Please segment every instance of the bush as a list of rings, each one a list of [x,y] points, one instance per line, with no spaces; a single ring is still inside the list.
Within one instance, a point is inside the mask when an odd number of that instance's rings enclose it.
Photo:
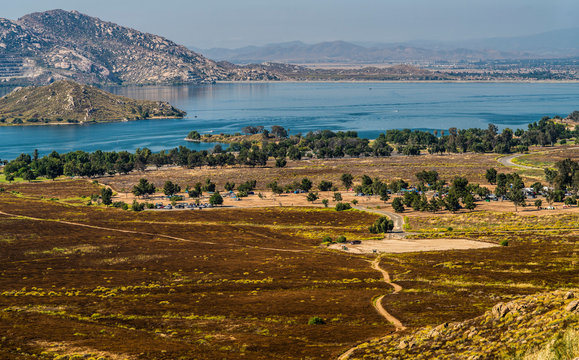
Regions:
[[[311,317],[308,321],[308,325],[321,325],[325,324],[325,322],[322,318],[315,316],[316,317]]]
[[[345,243],[347,240],[345,236],[341,235],[336,239],[337,244],[338,243]]]
[[[328,199],[324,199],[323,198],[322,203],[324,206],[325,207],[327,208],[329,203],[329,200]]]
[[[500,243],[501,246],[507,246],[509,245],[509,241],[505,239],[506,240],[502,240]]]
[[[112,206],[116,208],[119,208],[124,210],[128,210],[129,206],[125,202],[121,201],[117,201],[117,202],[112,203]]]
[[[394,228],[394,222],[390,219],[386,217],[379,217],[381,218],[377,219],[375,223],[369,227],[369,231],[374,234],[383,233],[390,231]]]
[[[453,231],[453,227],[449,227],[451,226],[447,227],[447,231]]]
[[[134,199],[131,207],[133,211],[140,212],[138,211],[143,211],[145,207],[145,205],[144,203],[140,203],[135,200]]]
[[[337,211],[343,211],[351,209],[351,205],[349,203],[345,203],[339,202],[341,203],[337,203],[335,209]]]
[[[223,203],[223,199],[219,192],[215,192],[210,198],[209,201],[211,205],[222,205]]]
[[[327,236],[323,238],[322,242],[325,243],[329,243],[333,242],[333,239],[329,236]]]

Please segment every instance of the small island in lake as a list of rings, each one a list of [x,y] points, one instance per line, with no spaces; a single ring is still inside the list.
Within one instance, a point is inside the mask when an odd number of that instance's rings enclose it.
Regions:
[[[0,125],[32,125],[55,124],[75,124],[109,122],[159,118],[181,118],[185,116],[185,112],[174,107],[167,102],[143,100],[137,100],[112,94],[93,86],[85,85],[70,81],[59,81],[45,86],[33,86],[16,89],[0,99]]]

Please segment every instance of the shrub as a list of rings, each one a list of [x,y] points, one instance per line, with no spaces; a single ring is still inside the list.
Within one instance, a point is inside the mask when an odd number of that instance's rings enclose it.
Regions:
[[[345,203],[339,202],[341,203],[337,203],[335,209],[337,211],[343,211],[351,209],[351,205],[349,203]]]
[[[336,239],[337,244],[338,243],[345,243],[347,240],[345,236],[341,235]]]
[[[308,321],[308,325],[321,325],[325,324],[325,322],[322,318],[315,316],[313,317],[311,317]]]
[[[447,231],[453,231],[453,227],[449,227],[451,226],[447,227]]]
[[[144,203],[140,203],[135,200],[134,199],[131,207],[133,211],[140,212],[138,211],[143,211],[145,207],[145,205]]]
[[[322,203],[324,206],[325,207],[327,208],[329,203],[329,200],[328,199],[324,199],[323,198]]]
[[[500,243],[501,246],[507,246],[509,245],[509,241],[505,239],[506,240],[502,240]]]
[[[333,239],[329,236],[327,236],[323,238],[322,242],[325,243],[329,243],[333,242]]]
[[[379,217],[381,218],[377,219],[375,223],[369,227],[369,231],[374,234],[383,233],[390,231],[394,228],[394,222],[390,219],[386,217]]]
[[[122,201],[117,201],[112,204],[113,207],[118,208],[125,210],[128,210],[128,204]]]

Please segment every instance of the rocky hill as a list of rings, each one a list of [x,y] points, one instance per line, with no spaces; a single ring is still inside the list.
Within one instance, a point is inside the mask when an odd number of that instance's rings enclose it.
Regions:
[[[115,84],[160,84],[183,83],[209,83],[219,80],[276,80],[276,76],[263,71],[259,72],[238,68],[226,69],[199,54],[160,36],[144,33],[74,11],[53,10],[51,11],[29,14],[16,21],[0,18],[0,81],[15,83],[47,83],[60,79],[72,79],[86,83]]]
[[[350,359],[462,359],[473,360],[496,359],[573,359],[579,355],[578,335],[579,323],[579,293],[576,289],[572,291],[558,291],[527,296],[507,303],[499,303],[491,310],[479,317],[462,322],[442,324],[434,327],[427,327],[386,336],[380,339],[361,344],[348,356],[342,357]],[[561,357],[549,356],[548,352],[558,352]],[[537,355],[547,353],[544,357]]]
[[[59,81],[46,86],[18,88],[0,99],[0,124],[7,125],[29,125],[104,122],[145,119],[150,118],[182,118],[186,113],[175,108],[168,103],[142,100],[134,100],[126,97],[114,95],[92,86],[83,85],[70,81]]]

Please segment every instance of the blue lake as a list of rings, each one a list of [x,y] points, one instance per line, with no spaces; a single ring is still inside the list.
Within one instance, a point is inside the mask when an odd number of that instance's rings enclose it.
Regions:
[[[360,136],[373,138],[387,129],[438,129],[479,127],[485,129],[490,122],[502,128],[526,128],[528,123],[537,121],[543,116],[566,115],[579,108],[579,83],[419,83],[257,83],[219,84],[207,86],[167,86],[106,88],[111,92],[135,98],[167,101],[188,112],[186,119],[170,120],[150,120],[105,124],[53,126],[0,127],[0,159],[11,159],[24,152],[30,153],[37,148],[43,155],[53,150],[64,152],[76,150],[93,151],[99,149],[107,151],[134,150],[140,147],[147,147],[155,151],[184,145],[196,149],[212,148],[212,144],[187,143],[183,139],[189,131],[221,133],[233,133],[248,125],[280,125],[290,129],[292,134],[322,129],[359,131]],[[0,97],[10,89],[0,88]]]

